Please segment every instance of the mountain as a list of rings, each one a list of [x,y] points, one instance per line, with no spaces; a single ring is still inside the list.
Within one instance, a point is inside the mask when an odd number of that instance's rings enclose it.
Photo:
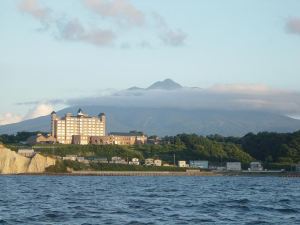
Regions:
[[[60,117],[69,112],[76,114],[78,108],[82,108],[84,112],[90,115],[97,115],[102,112],[106,113],[107,117],[107,132],[127,132],[131,130],[139,130],[151,135],[155,134],[160,136],[169,135],[175,135],[181,133],[195,133],[201,135],[219,134],[225,136],[242,136],[250,132],[256,133],[262,131],[285,132],[291,132],[300,130],[300,121],[283,115],[269,112],[269,108],[260,108],[259,111],[255,111],[256,105],[250,105],[251,101],[256,102],[267,102],[272,106],[272,100],[264,98],[265,95],[259,95],[252,94],[245,97],[244,93],[225,92],[211,89],[207,90],[195,87],[184,87],[170,79],[156,82],[146,88],[134,87],[108,95],[97,97],[73,99],[67,103],[72,106],[57,112]],[[20,131],[33,131],[50,132],[50,115],[46,116],[24,121],[18,123],[0,126],[0,134],[11,134]],[[273,97],[276,102],[277,96]]]
[[[134,86],[132,87],[127,89],[127,90],[132,91],[140,90],[144,90],[145,89],[138,87]]]
[[[150,87],[144,88],[137,87],[135,86],[128,89],[126,89],[130,91],[145,90],[153,90],[157,89],[162,90],[173,90],[182,88],[184,87],[174,81],[170,79],[166,79],[162,81],[158,81],[149,86]]]
[[[179,89],[183,87],[179,84],[170,79],[166,79],[163,81],[158,81],[154,83],[146,89],[153,89],[170,90]]]
[[[261,131],[290,132],[300,130],[300,120],[293,119],[285,116],[265,112],[245,111],[214,110],[192,109],[165,108],[121,106],[84,106],[80,106],[66,108],[56,113],[61,116],[68,112],[76,113],[78,108],[82,108],[84,112],[90,115],[97,115],[101,112],[105,112],[107,117],[107,132],[126,132],[132,130],[136,130],[143,131],[149,135],[155,134],[160,136],[169,135],[174,135],[180,133],[194,133],[202,135],[217,134],[225,136],[242,136],[250,132],[256,133]],[[13,124],[0,126],[0,134],[8,134],[15,133],[19,131],[41,131],[50,132],[50,115]]]

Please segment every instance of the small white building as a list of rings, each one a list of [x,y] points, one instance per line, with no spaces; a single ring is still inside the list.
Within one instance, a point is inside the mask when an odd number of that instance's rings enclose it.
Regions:
[[[226,171],[226,167],[221,166],[217,166],[215,169],[218,171]]]
[[[149,158],[145,159],[145,164],[146,166],[150,166],[154,165],[154,159],[152,158]]]
[[[231,171],[241,171],[241,162],[227,162],[226,165],[226,170]]]
[[[131,165],[140,165],[139,159],[137,158],[132,158],[132,160],[128,163]]]
[[[300,172],[300,162],[297,163],[299,164],[297,164],[295,170],[296,168],[296,172]]]
[[[158,159],[155,159],[154,162],[154,166],[162,166],[162,160]]]
[[[167,167],[174,166],[169,164],[170,163],[163,163],[162,167],[163,166]]]
[[[193,168],[197,168],[206,169],[210,168],[208,166],[208,161],[196,160],[190,160],[190,167]]]
[[[93,161],[99,163],[108,163],[108,159],[104,157],[99,157],[101,158],[95,158],[90,161]]]
[[[111,162],[117,164],[127,164],[126,160],[120,157],[116,156],[114,156],[113,158],[112,156]]]
[[[63,157],[63,161],[64,160],[76,161],[77,159],[77,155],[65,155],[67,156]]]
[[[263,167],[261,163],[259,162],[251,162],[250,165],[250,170],[253,171],[263,171]]]
[[[18,154],[23,156],[31,158],[32,157],[35,155],[35,151],[32,149],[19,149],[18,152]]]
[[[78,157],[75,159],[79,162],[85,163],[86,161],[84,157]]]
[[[178,162],[178,167],[187,167],[186,161],[181,160],[179,161]]]

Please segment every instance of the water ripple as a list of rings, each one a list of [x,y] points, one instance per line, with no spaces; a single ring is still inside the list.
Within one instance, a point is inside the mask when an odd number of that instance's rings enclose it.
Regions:
[[[276,177],[93,177],[71,177],[57,176],[53,177],[41,176],[0,176],[1,190],[0,195],[0,225],[21,224],[31,224],[36,225],[51,224],[68,225],[66,224],[83,225],[108,224],[181,224],[296,224],[300,224],[300,195],[299,191],[300,179],[291,179]]]

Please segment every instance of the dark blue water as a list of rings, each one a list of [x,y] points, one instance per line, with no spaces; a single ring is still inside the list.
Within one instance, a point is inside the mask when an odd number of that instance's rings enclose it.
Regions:
[[[0,224],[141,224],[300,224],[300,178],[263,177],[75,177],[67,176],[63,177],[31,176],[0,176]]]

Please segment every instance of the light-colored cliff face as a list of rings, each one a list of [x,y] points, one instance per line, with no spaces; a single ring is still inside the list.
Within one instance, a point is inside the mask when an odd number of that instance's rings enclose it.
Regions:
[[[52,165],[55,165],[56,160],[52,158],[48,157],[45,157],[39,154],[36,154],[31,160],[30,164],[29,164],[27,172],[30,173],[40,173],[45,171],[45,167],[46,168]]]
[[[40,173],[44,172],[46,168],[52,165],[55,165],[56,160],[52,158],[48,157],[45,157],[39,154],[37,154],[32,158],[31,159],[20,155],[13,151],[1,145],[0,146],[0,174],[8,174],[29,173]]]

